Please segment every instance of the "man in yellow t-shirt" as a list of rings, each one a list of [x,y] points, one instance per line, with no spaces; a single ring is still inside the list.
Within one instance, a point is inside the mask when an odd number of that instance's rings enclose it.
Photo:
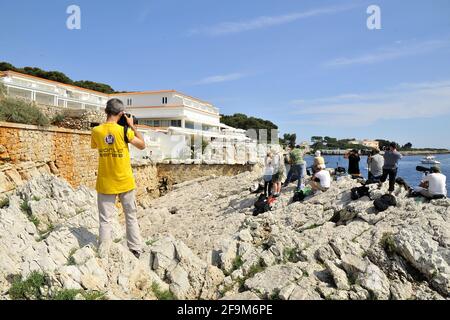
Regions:
[[[126,133],[128,142],[141,150],[145,149],[145,143],[141,133],[137,131],[132,117],[128,117],[125,113],[125,109],[121,100],[117,99],[112,99],[107,102],[105,111],[107,115],[106,122],[92,129],[91,143],[91,147],[98,150],[99,154],[98,171],[96,187],[98,198],[99,221],[100,225],[99,230],[99,253],[106,252],[111,242],[111,221],[116,212],[115,201],[118,195],[123,206],[126,220],[127,243],[130,250],[138,259],[142,249],[142,242],[137,217],[137,209],[135,197],[135,182],[131,166],[128,144],[125,140],[125,136],[124,127],[118,124],[121,117],[125,116],[129,128]]]

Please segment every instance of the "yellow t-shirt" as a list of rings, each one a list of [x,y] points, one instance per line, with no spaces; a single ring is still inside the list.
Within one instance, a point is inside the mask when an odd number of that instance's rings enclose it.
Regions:
[[[116,123],[105,123],[93,128],[91,138],[91,148],[98,149],[99,153],[98,173],[96,187],[97,192],[104,194],[118,194],[127,192],[135,189],[135,182],[131,166],[130,156],[128,146],[125,142],[124,137],[124,128]],[[128,129],[127,133],[128,141],[131,141],[135,136],[132,130]]]

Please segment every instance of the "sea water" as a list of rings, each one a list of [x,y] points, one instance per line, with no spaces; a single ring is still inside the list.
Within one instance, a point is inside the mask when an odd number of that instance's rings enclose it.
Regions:
[[[404,156],[399,162],[398,177],[402,177],[410,186],[418,186],[423,177],[423,173],[416,171],[416,166],[430,167],[433,165],[426,164],[422,164],[421,161],[424,155],[418,156]],[[447,176],[447,190],[450,191],[450,154],[444,154],[440,155],[435,155],[436,159],[442,163],[439,166],[443,174]],[[333,155],[329,156],[325,155],[324,157],[327,167],[331,168],[342,167],[348,169],[348,160],[341,156],[337,156]],[[360,167],[361,173],[366,179],[368,175],[367,162],[367,156],[361,156]],[[313,162],[313,157],[307,155],[305,158],[308,167],[312,166]]]

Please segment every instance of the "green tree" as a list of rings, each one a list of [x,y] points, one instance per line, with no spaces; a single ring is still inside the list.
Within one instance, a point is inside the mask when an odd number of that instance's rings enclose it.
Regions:
[[[74,84],[74,85],[88,89],[109,94],[115,93],[114,89],[110,86],[106,84],[89,81],[83,81],[76,81]]]
[[[391,142],[387,140],[381,139],[379,139],[375,140],[379,142],[379,146],[380,150],[383,150],[388,149]]]
[[[337,140],[338,139],[334,138],[328,136],[325,136],[324,139],[327,143],[330,143],[337,142]]]
[[[412,149],[413,146],[412,143],[409,142],[405,144],[402,148],[403,149],[407,150]]]
[[[296,135],[294,132],[293,134],[287,133],[288,134],[284,134],[282,139],[280,139],[280,143],[285,146],[290,146],[288,147],[294,148],[296,144]]]
[[[10,70],[13,71],[17,71],[17,70],[12,64],[5,62],[0,62],[0,71],[6,71]]]
[[[275,130],[279,127],[270,121],[254,117],[249,117],[246,115],[241,113],[237,113],[232,115],[221,115],[221,122],[229,126],[245,130],[256,130],[257,139],[260,140],[261,138],[259,130],[263,129],[267,130],[267,138],[271,138],[270,137],[271,130]]]

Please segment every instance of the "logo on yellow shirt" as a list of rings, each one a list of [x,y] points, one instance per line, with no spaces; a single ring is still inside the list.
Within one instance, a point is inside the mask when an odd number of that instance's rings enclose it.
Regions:
[[[110,145],[114,144],[115,139],[114,135],[110,134],[108,134],[105,138],[105,142]]]

